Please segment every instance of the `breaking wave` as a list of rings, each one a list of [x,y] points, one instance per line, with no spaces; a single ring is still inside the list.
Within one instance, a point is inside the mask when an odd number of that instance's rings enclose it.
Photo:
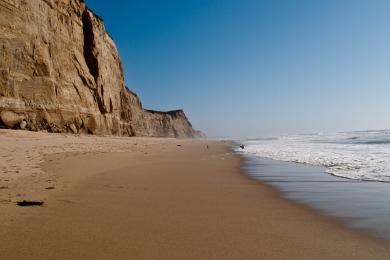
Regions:
[[[331,174],[342,177],[358,180],[369,180],[386,182],[390,182],[390,130],[380,130],[376,131],[362,131],[327,134],[322,133],[318,134],[286,136],[278,137],[253,139],[244,141],[246,147],[242,152],[248,154],[272,159],[276,160],[317,165],[326,167],[326,171]]]

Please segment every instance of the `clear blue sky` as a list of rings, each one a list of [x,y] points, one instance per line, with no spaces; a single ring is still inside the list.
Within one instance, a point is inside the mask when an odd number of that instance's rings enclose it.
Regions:
[[[104,19],[106,27],[115,40],[123,60],[127,85],[141,97],[144,107],[161,110],[184,109],[195,128],[200,129],[212,136],[253,136],[280,134],[390,128],[390,1],[386,0],[263,0],[118,0],[114,1],[100,0],[86,0],[88,6]]]

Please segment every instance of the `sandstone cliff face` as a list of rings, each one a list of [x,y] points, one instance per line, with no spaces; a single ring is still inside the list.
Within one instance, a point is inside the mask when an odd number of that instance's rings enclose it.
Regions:
[[[194,130],[182,110],[167,112],[158,112],[143,109],[138,97],[126,88],[121,62],[115,43],[106,31],[102,20],[86,7],[82,0],[0,0],[0,126],[11,128],[25,128],[31,130],[47,130],[53,132],[64,132],[137,136],[195,137],[201,134]]]

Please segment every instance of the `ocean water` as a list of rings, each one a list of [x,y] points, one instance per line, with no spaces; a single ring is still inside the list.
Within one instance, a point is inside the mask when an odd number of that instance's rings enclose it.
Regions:
[[[325,167],[327,173],[337,176],[355,180],[390,182],[390,130],[380,130],[376,131],[366,131],[344,132],[328,134],[320,133],[316,134],[296,135],[253,139],[240,141],[245,145],[244,151],[239,148],[236,150],[248,155],[288,162],[293,162]]]

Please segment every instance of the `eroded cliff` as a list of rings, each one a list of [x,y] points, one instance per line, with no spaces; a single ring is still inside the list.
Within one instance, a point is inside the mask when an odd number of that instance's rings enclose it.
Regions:
[[[51,132],[63,132],[143,136],[196,137],[201,133],[194,130],[182,110],[166,112],[160,112],[143,109],[138,97],[125,86],[121,61],[114,42],[106,31],[102,20],[84,5],[83,0],[0,0],[0,127],[23,128],[31,130],[47,130]]]

